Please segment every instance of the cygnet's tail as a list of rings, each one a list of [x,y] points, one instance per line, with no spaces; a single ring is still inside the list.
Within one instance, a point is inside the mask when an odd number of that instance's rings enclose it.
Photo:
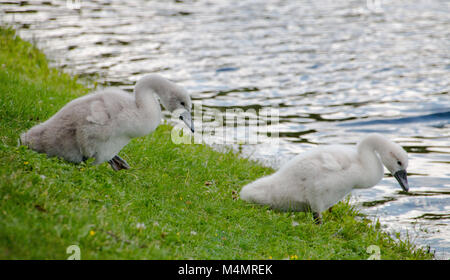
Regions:
[[[245,201],[255,203],[262,204],[266,204],[270,203],[268,195],[268,193],[270,186],[268,185],[268,181],[270,177],[263,177],[243,187],[240,193],[240,198]]]
[[[21,142],[22,135],[20,135],[20,136],[17,140],[17,147],[20,147],[22,144],[22,140]]]
[[[27,146],[32,149],[38,151],[42,150],[40,136],[42,136],[43,132],[43,128],[38,125],[25,132],[21,134],[19,139],[18,140],[19,144]]]
[[[240,198],[245,201],[251,202],[251,188],[250,186],[251,184],[244,186],[239,194]]]
[[[18,139],[18,146],[25,145],[27,145],[26,138],[26,136],[27,132],[23,132],[25,133],[22,133]]]

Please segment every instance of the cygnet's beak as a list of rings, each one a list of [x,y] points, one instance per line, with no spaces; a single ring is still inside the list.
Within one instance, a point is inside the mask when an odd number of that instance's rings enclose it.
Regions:
[[[402,188],[405,192],[408,192],[409,188],[408,182],[407,179],[407,174],[406,170],[398,170],[394,175],[394,176],[397,180]]]
[[[191,113],[188,111],[186,110],[182,112],[180,116],[180,119],[184,121],[186,125],[190,128],[193,133],[194,131],[194,125],[193,121],[191,117]]]

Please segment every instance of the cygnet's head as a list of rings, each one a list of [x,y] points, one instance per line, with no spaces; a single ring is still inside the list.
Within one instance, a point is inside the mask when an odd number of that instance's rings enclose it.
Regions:
[[[189,128],[194,132],[194,127],[193,122],[191,117],[191,113],[192,103],[189,95],[186,90],[165,78],[159,75],[155,74],[151,74],[144,77],[138,82],[136,86],[137,91],[140,87],[148,87],[155,93],[159,96],[161,102],[165,109],[171,112],[177,111],[180,115],[180,119],[184,121]]]
[[[399,145],[386,139],[378,150],[378,152],[384,165],[397,180],[404,191],[408,192],[409,188],[407,178],[407,174],[406,170],[408,166],[408,157],[406,151]]]

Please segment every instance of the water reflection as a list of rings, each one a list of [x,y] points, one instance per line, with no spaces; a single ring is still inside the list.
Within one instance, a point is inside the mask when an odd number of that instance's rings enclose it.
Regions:
[[[380,132],[399,142],[409,152],[411,195],[400,193],[394,179],[387,177],[374,189],[354,192],[354,198],[368,215],[379,218],[388,230],[406,233],[420,244],[431,246],[440,258],[450,258],[450,170],[450,100],[449,96],[450,82],[450,4],[446,0],[381,2],[381,7],[367,6],[368,1],[355,0],[351,1],[312,0],[296,1],[283,0],[273,1],[254,0],[226,1],[81,1],[80,9],[70,9],[64,1],[0,1],[1,22],[15,25],[22,37],[36,42],[53,60],[53,64],[82,77],[94,79],[105,85],[114,85],[130,91],[135,83],[145,73],[157,72],[178,82],[191,92],[195,103],[202,103],[204,110],[235,108],[247,109],[278,108],[280,113],[279,129],[281,138],[279,149],[275,150],[269,146],[242,146],[242,153],[276,167],[298,153],[321,144],[355,144],[367,133]]]

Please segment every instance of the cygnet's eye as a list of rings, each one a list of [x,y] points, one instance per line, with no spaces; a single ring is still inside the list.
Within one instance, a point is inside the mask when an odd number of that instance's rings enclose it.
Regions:
[[[402,162],[401,161],[397,161],[397,164],[400,166],[402,166]]]
[[[184,106],[185,106],[185,102],[181,102],[181,105]]]

